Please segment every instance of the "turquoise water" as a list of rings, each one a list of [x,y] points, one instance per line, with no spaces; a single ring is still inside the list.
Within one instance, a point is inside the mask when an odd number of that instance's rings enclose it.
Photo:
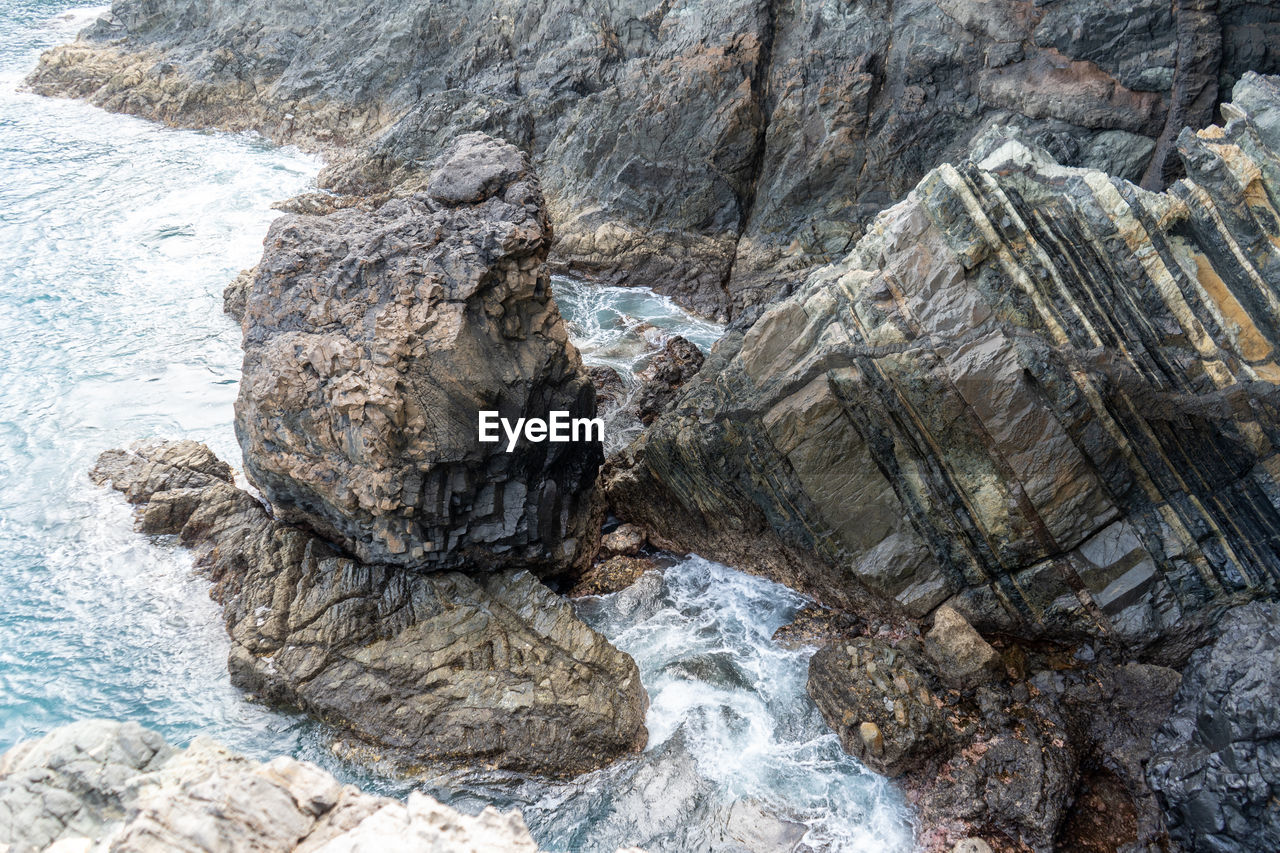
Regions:
[[[100,451],[151,436],[194,438],[235,463],[240,459],[230,424],[240,365],[239,330],[221,312],[221,290],[237,271],[256,262],[275,201],[310,188],[319,165],[313,158],[245,136],[173,130],[69,102],[14,91],[42,48],[68,40],[88,18],[56,2],[0,0],[0,497],[0,749],[86,716],[137,720],[179,743],[204,733],[258,759],[286,753],[315,761],[346,779],[386,793],[403,793],[409,784],[341,763],[326,747],[327,731],[317,724],[247,702],[228,683],[222,616],[181,548],[136,535],[124,501],[91,485],[85,474]],[[804,600],[782,587],[691,557],[669,569],[649,607],[631,608],[625,594],[588,601],[582,614],[637,659],[652,701],[648,721],[655,749],[680,732],[702,776],[723,802],[748,796],[805,824],[814,849],[891,850],[909,847],[910,830],[897,794],[842,753],[802,690],[808,652],[778,650],[768,638]],[[425,787],[460,806],[521,805],[538,839],[553,849],[605,849],[614,841],[670,850],[661,840],[642,837],[634,817],[609,805],[625,796],[630,771],[625,764],[571,786],[493,780],[449,772]],[[626,374],[641,366],[663,334],[680,333],[706,348],[721,331],[646,291],[595,288],[558,280],[562,307],[588,362],[613,365]],[[729,682],[706,673],[726,668],[740,675]]]

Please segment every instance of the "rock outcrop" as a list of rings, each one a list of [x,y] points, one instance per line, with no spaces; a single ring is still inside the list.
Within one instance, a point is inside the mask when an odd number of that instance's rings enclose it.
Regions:
[[[577,619],[570,605],[526,571],[510,570],[470,576],[454,572],[414,573],[395,566],[359,563],[305,530],[274,519],[254,497],[234,486],[230,468],[202,445],[183,440],[104,452],[93,472],[94,481],[111,484],[137,506],[139,530],[151,534],[173,534],[194,550],[196,566],[214,582],[212,594],[223,606],[232,645],[228,661],[232,682],[264,701],[302,709],[357,736],[406,767],[432,761],[482,763],[493,767],[553,776],[577,775],[644,748],[646,698],[635,662]]]
[[[550,442],[480,443],[477,414],[486,409],[506,418],[595,417],[595,393],[553,299],[545,259],[553,237],[537,179],[517,148],[477,133],[457,139],[430,171],[425,191],[371,208],[347,207],[322,216],[288,214],[273,222],[263,255],[241,297],[245,358],[235,420],[249,479],[265,494],[282,520],[306,525],[363,560],[424,570],[526,567],[546,576],[586,565],[594,554],[600,519],[593,486],[603,454],[601,441]]]
[[[924,644],[911,635],[894,639],[872,635],[834,639],[812,657],[807,690],[846,749],[876,771],[896,776],[917,810],[919,850],[952,851],[960,840],[975,836],[992,850],[1166,850],[1167,835],[1162,810],[1145,776],[1153,736],[1171,710],[1180,675],[1172,669],[1135,663],[1082,662],[1051,648],[1049,652],[1008,647],[1009,656],[1024,661],[1019,671],[960,684],[925,654]],[[1091,820],[1081,825],[1081,812]]]
[[[172,0],[120,0],[79,42],[47,53],[29,83],[37,92],[84,97],[104,107],[185,125],[259,130],[274,139],[327,150],[335,157],[324,182],[342,192],[422,187],[425,165],[461,132],[483,130],[529,150],[545,183],[559,237],[557,268],[613,282],[651,284],[711,317],[759,304],[803,278],[806,269],[846,254],[876,213],[908,192],[930,168],[963,157],[972,138],[1009,125],[1066,164],[1103,168],[1155,188],[1176,165],[1172,146],[1183,126],[1206,126],[1220,97],[1244,71],[1280,72],[1280,12],[1261,0],[986,2],[968,0],[837,3],[817,0],[612,0],[586,9],[563,0],[356,4],[339,1],[306,8],[258,0],[193,4]]]
[[[1227,124],[1181,134],[1177,145],[1189,177],[1159,195],[1095,171],[1064,167],[1016,140],[991,139],[972,162],[934,169],[902,203],[885,212],[847,258],[813,274],[796,294],[773,305],[749,328],[730,331],[670,408],[608,473],[608,494],[617,516],[655,530],[653,541],[764,573],[842,608],[876,607],[922,618],[946,602],[980,630],[1059,639],[1101,637],[1123,649],[1178,659],[1196,645],[1224,606],[1277,591],[1280,519],[1280,364],[1280,80],[1246,74],[1223,112]]]
[[[415,791],[406,803],[367,794],[339,782],[317,766],[283,756],[261,764],[237,755],[208,739],[198,738],[182,751],[167,744],[159,734],[132,723],[91,720],[68,725],[40,739],[21,743],[0,756],[0,849],[15,853],[86,851],[129,853],[159,850],[266,850],[284,853],[352,853],[363,850],[475,853],[496,850],[531,853],[539,851],[518,812],[501,813],[490,807],[473,818]]]
[[[1212,646],[1196,651],[1185,671],[1172,714],[1155,739],[1155,753],[1149,764],[1148,777],[1167,808],[1171,834],[1188,850],[1211,850],[1226,853],[1259,853],[1280,849],[1280,812],[1275,808],[1280,791],[1280,613],[1274,603],[1255,603],[1236,609],[1223,620],[1221,635]]]

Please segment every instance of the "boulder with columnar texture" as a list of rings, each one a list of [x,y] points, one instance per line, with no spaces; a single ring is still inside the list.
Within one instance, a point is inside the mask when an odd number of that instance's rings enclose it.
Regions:
[[[663,542],[779,578],[838,606],[886,605],[920,618],[947,602],[979,629],[1063,637],[1104,636],[1132,650],[1163,641],[1173,657],[1228,603],[1275,592],[1280,574],[1280,363],[1280,80],[1247,74],[1222,112],[1230,120],[1177,140],[1188,177],[1159,195],[1095,171],[1064,167],[1018,141],[991,140],[975,161],[934,169],[903,202],[885,212],[847,258],[812,275],[798,293],[772,306],[748,329],[729,333],[672,407],[609,473],[608,494],[618,516],[662,532]]]
[[[477,0],[422,3],[338,0],[310,5],[261,0],[120,0],[79,42],[47,52],[30,82],[40,92],[86,97],[104,107],[186,125],[259,130],[274,139],[328,150],[336,156],[321,181],[342,192],[422,185],[423,167],[459,133],[481,129],[529,150],[547,189],[560,238],[553,256],[559,268],[611,282],[652,285],[713,317],[759,304],[803,279],[807,270],[845,255],[880,209],[902,198],[930,168],[963,157],[973,136],[1009,126],[1071,165],[1104,168],[1155,187],[1176,160],[1172,146],[1181,127],[1207,125],[1226,90],[1245,70],[1280,72],[1280,14],[1268,0],[861,0],[601,0],[586,10],[578,0]]]
[[[552,776],[577,775],[644,748],[648,736],[643,722],[647,701],[635,662],[575,617],[571,606],[526,571],[510,570],[471,577],[457,572],[415,573],[387,565],[358,563],[303,529],[272,519],[256,499],[233,485],[230,469],[201,444],[184,441],[152,443],[104,453],[92,473],[97,483],[109,483],[137,505],[139,529],[152,534],[173,534],[194,550],[197,567],[214,581],[213,596],[222,604],[231,646],[228,663],[233,683],[269,703],[297,707],[350,732],[388,757],[412,765],[427,761],[472,762]]]
[[[552,296],[545,261],[552,236],[537,179],[518,149],[477,133],[461,137],[440,159],[424,192],[368,210],[347,207],[324,216],[286,215],[275,221],[244,301],[243,332],[245,358],[235,420],[248,474],[285,520],[301,523],[341,544],[360,560],[425,569],[522,566],[553,574],[590,561],[599,529],[593,484],[602,455],[600,442],[554,442],[480,443],[477,430],[480,410],[493,410],[513,422],[564,410],[571,417],[594,417],[595,395]]]
[[[22,743],[0,756],[0,848],[15,853],[36,853],[54,849],[122,853],[162,850],[203,851],[279,851],[283,853],[354,853],[361,850],[473,853],[495,850],[538,853],[519,812],[499,813],[490,806],[476,816],[465,815],[415,791],[405,803],[372,795],[341,783],[315,765],[283,756],[261,764],[237,755],[206,738],[197,738],[183,751],[168,745],[159,734],[134,724],[91,719],[64,727],[39,739]]]

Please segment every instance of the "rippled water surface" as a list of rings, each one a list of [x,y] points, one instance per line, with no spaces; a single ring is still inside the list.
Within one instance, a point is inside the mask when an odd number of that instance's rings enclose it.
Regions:
[[[15,91],[41,48],[69,39],[88,16],[56,2],[0,0],[0,748],[86,716],[134,719],[180,743],[201,732],[260,759],[286,752],[317,761],[343,777],[389,793],[403,793],[405,784],[342,764],[328,752],[324,727],[246,702],[228,683],[222,618],[182,549],[133,534],[127,506],[89,483],[85,474],[99,451],[150,436],[193,437],[238,463],[231,422],[240,362],[239,331],[221,312],[221,290],[239,269],[257,261],[273,202],[309,188],[320,164],[299,152],[276,149],[253,137],[173,130],[73,103]],[[612,849],[611,843],[640,843],[653,851],[682,847],[630,798],[640,773],[675,767],[704,812],[740,800],[786,816],[814,849],[889,850],[909,847],[910,830],[895,792],[843,754],[803,692],[807,652],[778,649],[768,638],[802,602],[782,587],[691,557],[629,591],[583,603],[583,616],[636,658],[651,697],[647,755],[566,786],[450,774],[430,781],[431,791],[470,809],[487,802],[521,805],[541,843],[555,850]],[[561,279],[555,287],[586,361],[629,373],[642,366],[662,334],[679,333],[707,348],[721,331],[647,291],[594,288]]]

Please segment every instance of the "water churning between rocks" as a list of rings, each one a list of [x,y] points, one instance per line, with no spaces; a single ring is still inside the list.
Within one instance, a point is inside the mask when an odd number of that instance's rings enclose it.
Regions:
[[[135,534],[125,502],[89,484],[86,473],[99,451],[149,437],[193,438],[238,465],[231,413],[240,369],[239,329],[221,311],[221,290],[237,271],[256,262],[275,201],[312,187],[318,160],[246,135],[182,131],[16,90],[41,49],[70,39],[91,13],[44,0],[0,0],[0,390],[0,748],[89,716],[138,721],[180,744],[201,733],[258,759],[292,753],[377,792],[404,794],[407,784],[343,762],[328,747],[332,732],[315,723],[253,703],[228,683],[223,619],[184,549]],[[891,786],[844,754],[803,691],[808,651],[780,649],[770,637],[805,601],[782,587],[691,556],[615,595],[583,600],[582,616],[636,659],[650,697],[650,746],[644,755],[563,785],[453,771],[427,780],[432,794],[463,807],[519,805],[540,843],[555,850],[602,850],[633,843],[659,852],[698,841],[695,823],[715,817],[749,836],[800,841],[813,849],[906,850],[912,841],[908,812]],[[680,334],[706,349],[721,331],[650,292],[556,280],[558,300],[588,363],[608,364],[628,378],[645,365],[646,335]]]

